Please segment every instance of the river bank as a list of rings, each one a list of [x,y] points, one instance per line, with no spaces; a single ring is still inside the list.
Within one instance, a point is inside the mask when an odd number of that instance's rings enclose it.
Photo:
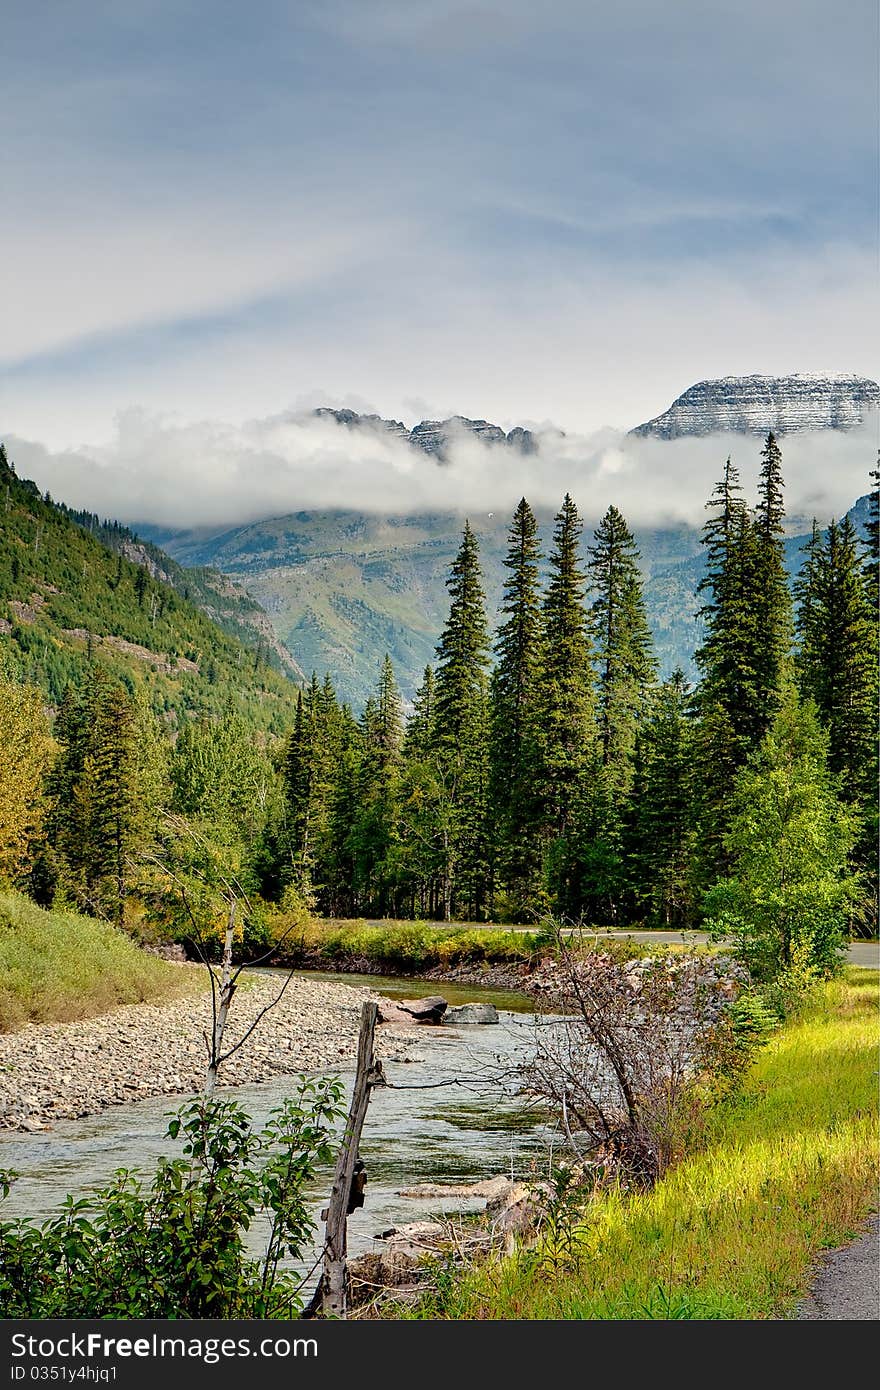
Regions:
[[[0,1128],[34,1133],[50,1128],[58,1119],[91,1116],[108,1107],[154,1096],[191,1094],[203,1084],[205,1065],[204,1033],[211,1028],[211,994],[203,989],[204,974],[199,967],[179,966],[192,974],[192,991],[167,1002],[129,1004],[99,1015],[70,1023],[33,1024],[0,1036]],[[292,977],[278,1003],[258,1022],[259,1013],[274,1000],[283,981],[276,975],[254,973],[236,994],[228,1025],[229,1045],[257,1024],[241,1048],[223,1067],[222,1084],[227,1087],[263,1082],[279,1074],[346,1067],[355,1058],[361,1001],[372,996],[369,989]],[[404,1061],[412,1044],[411,1032],[384,1028],[382,1055]]]

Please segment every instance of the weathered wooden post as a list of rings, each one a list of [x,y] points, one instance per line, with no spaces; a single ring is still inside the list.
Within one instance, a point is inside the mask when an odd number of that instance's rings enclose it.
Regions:
[[[365,1001],[362,1007],[355,1080],[345,1132],[336,1165],[329,1204],[322,1216],[326,1223],[323,1273],[320,1288],[321,1306],[324,1316],[346,1318],[348,1310],[347,1239],[347,1221],[360,1139],[372,1089],[386,1084],[381,1062],[374,1056],[373,1045],[378,1009],[376,1001]]]

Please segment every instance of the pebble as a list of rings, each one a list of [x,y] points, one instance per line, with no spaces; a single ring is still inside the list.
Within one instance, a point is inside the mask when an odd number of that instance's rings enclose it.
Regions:
[[[169,1002],[127,1005],[95,1017],[70,1023],[34,1024],[0,1036],[0,1129],[34,1133],[49,1129],[60,1118],[83,1118],[113,1105],[157,1095],[192,1094],[202,1089],[207,1054],[202,1035],[211,1028],[211,994],[198,992]],[[372,997],[364,988],[293,977],[279,1001],[263,1017],[237,1053],[220,1068],[220,1087],[256,1083],[284,1073],[334,1071],[355,1061],[362,1000]],[[249,987],[237,990],[230,1012],[224,1051],[242,1036],[279,991],[281,977],[256,973],[248,976]],[[411,1044],[407,1035],[383,1026],[376,1047],[383,1060],[405,1061]]]

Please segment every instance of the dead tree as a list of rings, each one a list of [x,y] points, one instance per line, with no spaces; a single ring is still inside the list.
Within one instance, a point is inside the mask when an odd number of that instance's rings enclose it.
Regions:
[[[329,1204],[321,1214],[326,1223],[323,1274],[310,1308],[317,1308],[318,1302],[325,1317],[346,1318],[348,1309],[347,1233],[347,1215],[357,1206],[363,1204],[365,1169],[359,1157],[360,1138],[373,1087],[387,1085],[381,1064],[373,1049],[378,1007],[375,1001],[365,1001],[362,1008],[355,1080],[345,1132],[337,1160]]]

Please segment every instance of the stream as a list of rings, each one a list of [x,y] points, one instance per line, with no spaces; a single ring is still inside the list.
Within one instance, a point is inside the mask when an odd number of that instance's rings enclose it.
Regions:
[[[392,1226],[449,1212],[482,1210],[485,1199],[401,1198],[399,1191],[422,1183],[469,1182],[499,1175],[527,1178],[534,1167],[547,1172],[551,1135],[542,1116],[525,1108],[511,1081],[485,1084],[486,1074],[509,1068],[530,1052],[534,1003],[523,994],[414,979],[306,972],[310,978],[368,986],[377,996],[409,999],[439,993],[451,1003],[493,1002],[499,1010],[499,1025],[419,1027],[408,1061],[384,1063],[389,1086],[373,1091],[360,1148],[368,1173],[366,1204],[349,1218],[348,1250],[352,1256],[373,1249],[376,1235]],[[83,1196],[106,1183],[123,1166],[148,1177],[160,1155],[174,1156],[180,1149],[166,1134],[168,1118],[178,1102],[167,1095],[115,1107],[84,1119],[60,1121],[47,1133],[4,1135],[0,1140],[0,1168],[16,1170],[19,1175],[0,1211],[4,1218],[27,1216],[41,1220],[57,1212],[68,1194]],[[280,1076],[263,1083],[222,1090],[224,1095],[239,1100],[257,1124],[292,1091],[293,1077]],[[329,1196],[329,1172],[312,1195],[315,1218]],[[267,1229],[256,1222],[249,1233],[248,1245],[258,1253]],[[354,1068],[338,1071],[350,1087]],[[313,1259],[308,1253],[301,1267],[306,1269]],[[454,1079],[456,1083],[439,1087],[435,1083]]]

